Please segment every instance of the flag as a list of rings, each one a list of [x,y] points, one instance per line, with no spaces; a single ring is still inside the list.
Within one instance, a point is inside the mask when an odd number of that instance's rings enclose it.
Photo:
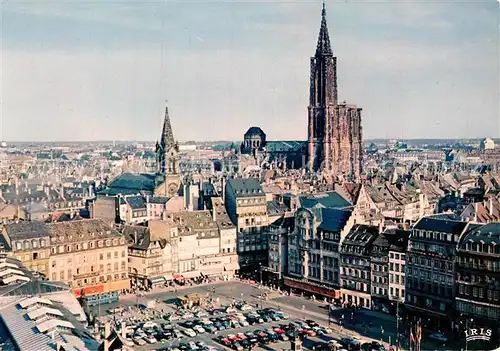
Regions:
[[[410,343],[415,343],[415,340],[412,329],[410,329]]]

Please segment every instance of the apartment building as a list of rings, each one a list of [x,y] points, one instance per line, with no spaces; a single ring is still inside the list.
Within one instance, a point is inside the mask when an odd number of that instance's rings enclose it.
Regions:
[[[258,180],[254,178],[237,178],[228,180],[225,187],[225,203],[228,215],[237,229],[237,249],[240,265],[242,270],[254,271],[259,265],[266,266],[268,257],[268,240],[266,236],[265,229],[268,224],[268,217],[266,197]]]
[[[352,227],[341,245],[340,254],[341,258],[340,277],[342,302],[346,305],[356,306],[369,309],[372,309],[371,288],[371,260],[373,243],[379,234],[379,227],[357,224]]]
[[[351,211],[335,208],[326,208],[314,205],[309,209],[305,203],[295,214],[295,220],[294,231],[288,236],[288,276],[284,281],[285,285],[293,289],[337,299],[340,298],[340,249],[341,241],[352,226]]]
[[[48,279],[65,282],[72,287],[75,294],[88,296],[97,294],[121,291],[130,287],[130,281],[128,277],[128,266],[127,243],[123,235],[100,220],[92,219],[48,224],[44,225],[50,237],[50,254],[48,272]]]
[[[2,246],[7,246],[12,250],[11,255],[15,257],[23,263],[28,268],[39,273],[48,278],[49,269],[50,243],[49,233],[46,226],[43,222],[29,222],[19,221],[21,222],[7,224],[3,226],[2,233],[5,243],[0,243],[0,249],[3,250]]]
[[[405,306],[408,314],[414,318],[426,317],[428,328],[437,328],[436,330],[453,329],[453,319],[455,315],[455,253],[457,244],[461,235],[468,224],[459,220],[457,216],[441,214],[421,218],[412,229],[406,256],[406,291]]]
[[[498,323],[500,319],[500,223],[491,223],[486,225],[470,224],[458,242],[456,257],[456,282],[457,286],[456,297],[456,305],[458,328],[463,330],[469,328],[481,328],[493,330],[491,340],[500,340],[500,327]],[[492,349],[498,345],[482,345],[481,349]]]

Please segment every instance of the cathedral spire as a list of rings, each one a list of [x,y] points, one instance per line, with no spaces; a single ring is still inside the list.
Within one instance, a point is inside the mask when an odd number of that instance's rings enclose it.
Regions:
[[[333,54],[330,44],[329,34],[328,32],[326,16],[326,8],[325,1],[323,1],[322,14],[321,25],[317,44],[316,55],[314,56],[332,56]]]
[[[162,132],[160,144],[160,145],[164,151],[165,150],[171,147],[175,144],[174,138],[168,111],[168,106],[166,106]]]

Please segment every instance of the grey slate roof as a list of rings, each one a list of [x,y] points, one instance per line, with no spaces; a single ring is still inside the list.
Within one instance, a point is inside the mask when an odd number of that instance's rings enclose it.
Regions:
[[[413,229],[445,233],[458,234],[462,233],[467,224],[467,222],[458,221],[451,218],[455,218],[454,216],[450,217],[446,217],[442,215],[436,216],[430,216],[421,218],[415,225]]]
[[[285,205],[275,200],[271,200],[273,201],[267,201],[267,211],[269,216],[274,216],[279,215],[285,213],[288,209],[289,208]]]
[[[49,233],[44,223],[35,221],[21,221],[17,223],[13,223],[5,225],[5,229],[8,235],[12,240],[25,239],[29,239],[43,237],[48,237]]]
[[[467,229],[467,232],[462,236],[458,245],[459,249],[465,250],[467,242],[479,243],[481,241],[486,244],[495,243],[496,246],[500,246],[500,223],[491,223],[483,225],[479,224],[470,224]]]
[[[320,208],[321,216],[321,222],[318,228],[324,230],[332,232],[340,232],[344,227],[353,212],[345,210],[330,208]]]
[[[123,234],[130,244],[129,245],[130,248],[134,248],[138,249],[145,250],[149,247],[150,243],[150,232],[148,227],[138,226],[124,225],[120,230],[122,234]],[[137,243],[135,239],[137,235]]]
[[[351,204],[335,191],[331,191],[329,192],[321,193],[313,195],[303,195],[299,196],[300,206],[304,208],[311,208],[318,204],[328,208],[343,208],[353,206]]]
[[[120,194],[124,195],[128,195],[137,194],[142,191],[149,194],[153,193],[155,185],[155,174],[137,173],[123,173],[114,179],[107,187],[107,188],[99,192],[99,194],[104,195],[114,196]]]
[[[146,209],[146,202],[145,202],[143,197],[141,196],[130,196],[126,198],[126,200],[131,208],[132,208],[132,210]]]
[[[300,152],[304,149],[306,145],[306,141],[268,141],[265,147],[267,152],[271,153],[292,152]]]
[[[258,180],[254,178],[235,178],[229,180],[227,184],[233,191],[236,197],[248,197],[265,196],[265,195]]]

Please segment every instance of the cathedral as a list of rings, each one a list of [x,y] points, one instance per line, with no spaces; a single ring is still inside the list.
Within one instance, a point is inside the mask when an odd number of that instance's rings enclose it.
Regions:
[[[321,25],[315,54],[310,63],[310,95],[308,111],[307,169],[312,172],[320,172],[331,179],[340,178],[351,180],[358,180],[362,171],[362,141],[361,108],[338,101],[337,72],[337,58],[333,55],[327,26],[325,5],[323,2]]]

